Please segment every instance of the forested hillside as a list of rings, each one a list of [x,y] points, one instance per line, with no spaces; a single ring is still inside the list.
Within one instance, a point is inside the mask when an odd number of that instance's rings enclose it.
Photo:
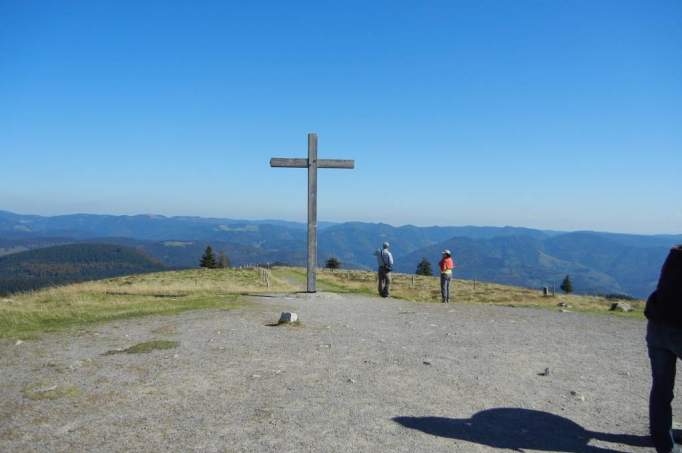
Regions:
[[[103,244],[70,244],[32,250],[0,257],[0,294],[4,294],[35,289],[47,286],[133,274],[152,272],[167,269],[159,261],[150,258],[138,250],[124,246]]]

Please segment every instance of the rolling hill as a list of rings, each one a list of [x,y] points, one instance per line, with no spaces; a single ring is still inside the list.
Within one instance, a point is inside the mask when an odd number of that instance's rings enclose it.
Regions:
[[[397,271],[413,273],[420,258],[425,257],[435,265],[443,248],[452,249],[459,267],[456,275],[486,281],[532,287],[556,285],[566,274],[571,275],[577,293],[621,293],[643,298],[654,288],[663,259],[671,246],[682,241],[682,235],[634,235],[588,231],[563,232],[514,227],[447,226],[419,227],[410,225],[398,227],[380,223],[347,222],[338,224],[324,223],[319,226],[319,262],[336,255],[346,268],[371,269],[375,267],[374,251],[384,241],[389,241],[396,260]],[[272,263],[305,264],[305,224],[274,220],[252,221],[193,217],[78,215],[48,217],[28,216],[0,211],[0,255],[65,243],[108,243],[134,248],[172,268],[195,267],[207,244],[228,255],[233,265]]]

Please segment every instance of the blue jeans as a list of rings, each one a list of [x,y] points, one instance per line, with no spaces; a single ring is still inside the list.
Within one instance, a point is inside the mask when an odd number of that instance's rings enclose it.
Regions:
[[[441,273],[440,281],[441,285],[441,289],[442,301],[444,303],[449,303],[449,287],[452,276],[453,275],[449,274]]]
[[[647,327],[647,337],[646,337],[652,372],[652,386],[650,396],[649,412],[650,418],[650,432],[657,452],[670,452],[674,445],[672,434],[672,410],[671,403],[674,397],[673,393],[676,371],[676,362],[678,358],[682,358],[682,329],[673,328],[649,320]]]

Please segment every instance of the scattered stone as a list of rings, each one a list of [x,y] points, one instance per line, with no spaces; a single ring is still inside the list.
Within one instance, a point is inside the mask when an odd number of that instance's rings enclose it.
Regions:
[[[571,311],[569,310],[563,309],[558,310],[562,313],[571,313]]]
[[[57,429],[56,432],[57,435],[64,435],[74,431],[77,427],[77,422],[72,422],[62,427]]]
[[[279,321],[278,321],[280,324],[285,323],[293,323],[297,321],[298,321],[298,316],[296,313],[290,312],[282,312]]]
[[[627,303],[623,302],[616,302],[611,304],[610,311],[617,311],[628,312],[633,311],[633,309],[631,305]]]
[[[557,306],[565,308],[569,308],[570,306],[570,305],[564,302],[559,302],[557,305]]]
[[[253,378],[259,378],[262,376],[258,374],[254,374],[250,376]]]
[[[425,360],[424,362],[423,360],[423,364],[428,366],[432,365],[432,362],[430,361]]]
[[[538,373],[538,376],[549,376],[550,372],[550,370],[549,368],[545,368],[543,372]]]
[[[82,367],[83,363],[82,361],[78,360],[69,365],[68,368],[69,370],[73,371]]]
[[[23,342],[22,340],[18,340],[15,342],[15,346],[18,346],[24,343]]]
[[[570,390],[570,394],[576,398],[577,399],[583,402],[586,400],[585,396],[582,395],[577,392],[572,390],[571,392]]]
[[[33,390],[35,393],[44,393],[52,391],[56,389],[57,389],[58,386],[57,385],[54,385],[46,387],[38,388],[37,388]]]
[[[350,378],[348,378],[347,382],[351,384],[353,384],[357,382],[354,379]]]

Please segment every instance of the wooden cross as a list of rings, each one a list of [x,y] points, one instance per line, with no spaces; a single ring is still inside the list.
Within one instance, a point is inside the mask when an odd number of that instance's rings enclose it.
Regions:
[[[308,168],[308,219],[307,250],[307,292],[312,293],[316,292],[317,245],[317,168],[329,168],[350,169],[354,169],[354,160],[324,159],[317,160],[317,135],[314,133],[308,133],[308,158],[271,158],[270,163],[271,167]]]

